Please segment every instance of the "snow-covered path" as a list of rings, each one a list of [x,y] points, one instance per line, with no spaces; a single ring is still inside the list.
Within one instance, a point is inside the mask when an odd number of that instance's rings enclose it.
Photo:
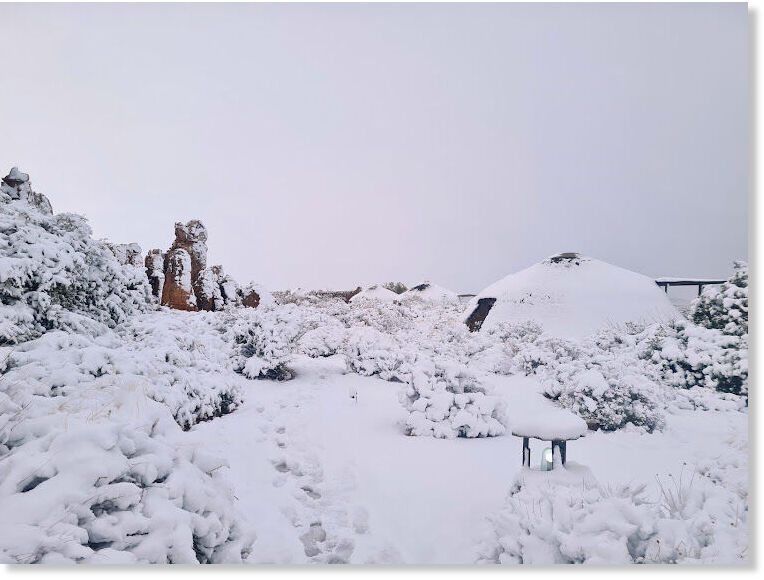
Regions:
[[[258,535],[250,562],[474,563],[477,546],[488,530],[486,516],[502,508],[508,488],[521,466],[521,440],[510,435],[495,438],[445,440],[404,436],[397,423],[406,415],[397,399],[400,385],[344,372],[344,363],[337,357],[326,359],[302,359],[294,366],[298,377],[290,382],[248,381],[245,406],[232,414],[197,426],[187,435],[191,444],[203,445],[227,458],[240,512]],[[745,439],[747,428],[746,414],[698,412],[671,416],[664,432],[650,435],[626,429],[615,433],[592,433],[568,446],[569,461],[587,465],[601,482],[643,482],[653,485],[655,474],[680,473],[683,461],[693,463],[724,454],[729,448],[729,439]],[[534,379],[496,376],[492,387],[516,408],[537,406],[539,396]],[[538,462],[543,443],[532,443],[534,464]]]

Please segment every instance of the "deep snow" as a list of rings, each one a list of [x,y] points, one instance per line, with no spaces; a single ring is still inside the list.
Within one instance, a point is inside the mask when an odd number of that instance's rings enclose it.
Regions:
[[[489,532],[488,516],[501,510],[512,480],[521,472],[522,444],[520,437],[445,440],[403,436],[396,423],[406,418],[396,398],[396,385],[374,378],[345,373],[343,362],[336,357],[316,360],[303,359],[295,366],[297,377],[286,386],[267,382],[252,384],[245,392],[245,403],[239,411],[208,423],[198,424],[187,437],[227,457],[240,511],[260,533],[249,560],[253,562],[303,562],[306,558],[299,534],[313,523],[320,522],[329,539],[316,545],[322,551],[313,557],[316,561],[330,561],[341,543],[355,547],[339,557],[353,562],[424,563],[474,563],[479,545]],[[731,453],[729,440],[743,442],[747,436],[747,415],[737,412],[689,412],[672,415],[664,432],[650,435],[635,429],[612,433],[594,432],[568,444],[568,462],[589,466],[597,480],[610,484],[647,482],[654,501],[660,496],[654,476],[678,476],[684,464],[703,465]],[[496,378],[493,386],[509,404],[525,409],[542,403],[534,378],[514,376]],[[542,450],[549,444],[531,440],[532,465],[537,468]],[[322,495],[315,499],[304,487]]]

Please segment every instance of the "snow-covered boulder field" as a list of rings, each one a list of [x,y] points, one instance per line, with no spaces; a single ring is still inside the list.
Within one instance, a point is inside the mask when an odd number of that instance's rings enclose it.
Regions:
[[[0,563],[742,563],[748,560],[748,270],[738,262],[727,284],[706,288],[683,318],[650,279],[585,257],[552,258],[492,286],[466,306],[451,292],[427,283],[400,294],[379,286],[351,292],[265,291],[258,285],[239,287],[218,267],[206,268],[200,224],[180,252],[187,300],[209,301],[209,309],[182,311],[159,305],[170,269],[157,249],[144,258],[136,245],[95,241],[84,217],[55,213],[46,197],[33,191],[28,176],[14,169],[0,185]],[[567,464],[540,472],[541,455],[553,437],[567,438]],[[482,298],[495,299],[478,332],[465,325]],[[522,438],[511,433],[531,435],[530,468],[523,467]]]

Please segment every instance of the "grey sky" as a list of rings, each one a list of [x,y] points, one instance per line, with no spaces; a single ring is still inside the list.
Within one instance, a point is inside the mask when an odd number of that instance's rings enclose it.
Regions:
[[[199,218],[208,226],[210,256],[241,282],[254,279],[270,287],[344,287],[395,279],[413,283],[425,278],[458,291],[473,291],[557,251],[578,251],[651,275],[727,275],[732,259],[747,257],[747,8],[745,4],[613,5],[0,5],[2,32],[0,55],[0,170],[16,165],[31,175],[35,189],[49,195],[55,210],[87,214],[98,237],[167,249],[175,221]]]

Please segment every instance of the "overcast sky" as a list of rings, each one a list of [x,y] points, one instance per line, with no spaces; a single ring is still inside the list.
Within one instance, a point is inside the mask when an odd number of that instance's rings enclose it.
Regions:
[[[86,214],[97,237],[166,249],[173,239],[173,222],[197,217],[208,226],[211,263],[220,263],[241,282],[254,280],[271,287],[345,287],[396,279],[410,284],[427,279],[458,291],[478,291],[495,280],[559,251],[579,251],[649,275],[726,276],[732,260],[747,257],[747,9],[745,4],[608,5],[0,5],[0,170],[16,165],[31,175],[34,188],[50,196],[55,210]]]

